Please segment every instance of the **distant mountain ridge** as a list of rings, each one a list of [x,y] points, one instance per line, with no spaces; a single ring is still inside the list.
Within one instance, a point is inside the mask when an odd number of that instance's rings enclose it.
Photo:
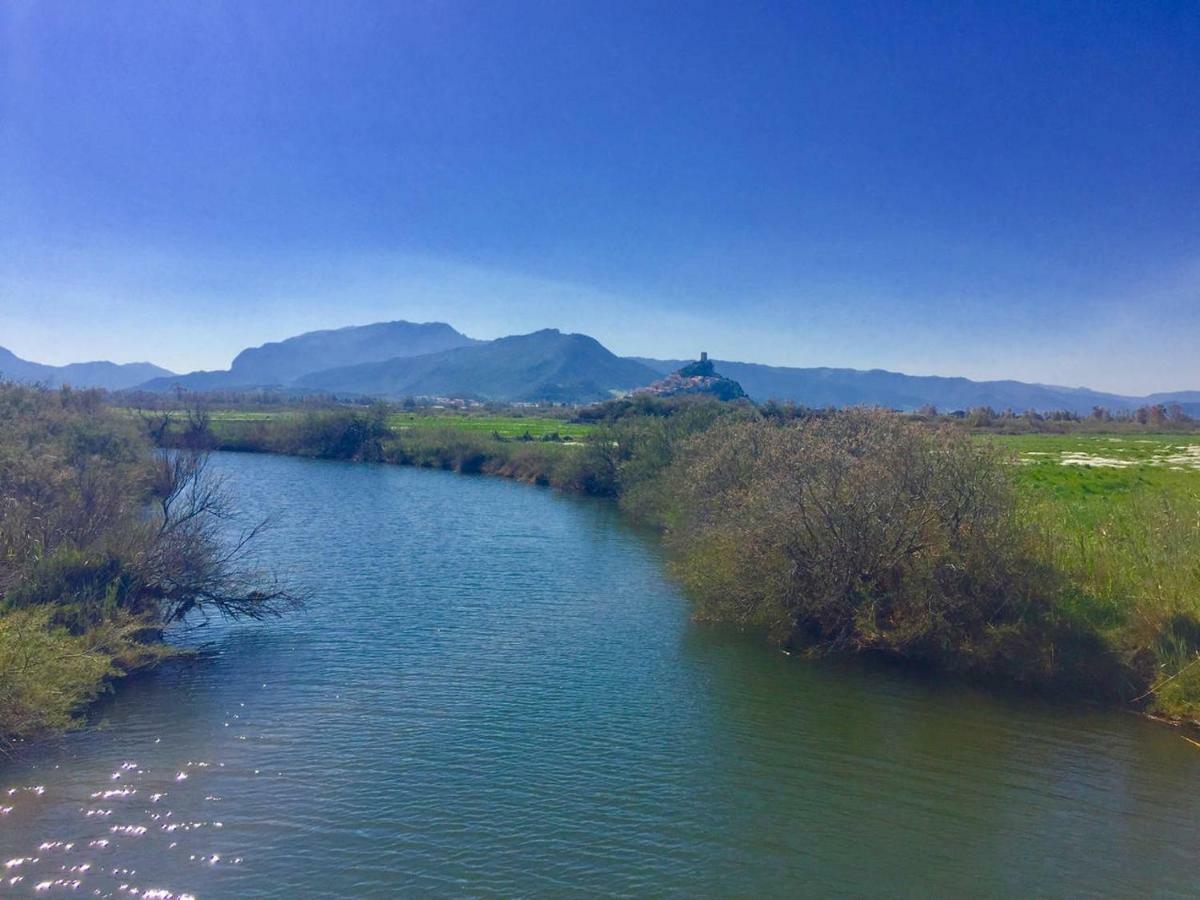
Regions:
[[[444,323],[411,323],[399,321],[308,333],[240,352],[229,369],[153,379],[139,386],[149,391],[168,391],[177,387],[192,391],[236,390],[275,387],[297,392],[397,398],[407,396],[439,396],[510,402],[546,401],[572,403],[601,400],[655,381],[656,372],[639,363],[616,356],[591,337],[549,329],[487,341],[470,339]]]
[[[313,371],[317,360],[321,369],[330,369],[403,357],[419,356],[484,343],[467,337],[443,322],[417,323],[393,321],[338,329],[309,332],[298,336],[244,350],[235,357],[230,370],[234,375],[264,383],[288,384]]]
[[[417,396],[443,396],[514,402],[550,401],[568,403],[601,400],[655,381],[657,374],[644,364],[614,355],[593,338],[579,334],[565,334],[554,328],[526,334],[506,337],[482,344],[436,353],[317,372],[297,379],[296,386],[307,389],[388,397]]]
[[[874,405],[909,411],[932,405],[945,412],[984,405],[998,409],[1051,411],[1066,410],[1085,415],[1098,405],[1114,411],[1131,410],[1146,404],[1179,402],[1191,415],[1200,415],[1200,391],[1169,392],[1140,397],[1009,380],[976,382],[962,377],[916,376],[882,370],[777,367],[736,361],[713,360],[724,375],[737,381],[751,398],[761,403],[771,399],[789,401],[812,407]],[[634,357],[664,376],[687,361]]]
[[[496,400],[504,402],[547,401],[582,404],[655,384],[692,361],[616,356],[592,337],[549,329],[487,341],[471,339],[444,322],[395,321],[309,332],[241,351],[227,370],[175,374],[149,363],[92,362],[57,367],[27,361],[0,347],[0,377],[24,382],[167,392],[177,387],[194,392],[275,388],[293,392],[387,397],[438,396]],[[1161,392],[1141,397],[1011,380],[983,381],[941,376],[917,376],[883,370],[783,367],[714,359],[722,375],[739,384],[751,399],[790,401],[812,407],[874,405],[910,411],[932,405],[944,412],[986,405],[998,410],[1066,410],[1085,415],[1098,405],[1117,413],[1150,404],[1180,404],[1187,413],[1200,419],[1200,391]]]
[[[230,390],[248,388],[292,386],[298,379],[313,372],[352,365],[433,353],[482,343],[462,334],[443,322],[413,323],[401,320],[310,332],[243,350],[235,358],[229,370],[203,371],[149,381],[140,387],[153,391],[169,390],[177,386],[192,391]]]
[[[120,390],[133,387],[153,378],[172,375],[171,371],[147,362],[118,364],[107,361],[94,361],[56,366],[28,361],[17,356],[6,348],[0,347],[0,378],[26,383],[41,383],[51,387],[67,385],[80,388],[102,388],[110,390]]]

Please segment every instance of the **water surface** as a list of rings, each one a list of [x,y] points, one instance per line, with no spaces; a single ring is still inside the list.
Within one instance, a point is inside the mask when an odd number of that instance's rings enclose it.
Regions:
[[[689,623],[687,605],[664,576],[656,542],[621,520],[611,506],[495,479],[398,468],[243,455],[219,456],[247,512],[277,518],[262,547],[264,560],[314,595],[306,614],[268,625],[209,626],[187,638],[209,650],[203,658],[127,682],[100,710],[98,727],[0,765],[0,866],[0,894],[151,896],[645,895],[948,894],[962,895],[1193,894],[1200,890],[1200,753],[1170,730],[1116,713],[1084,713],[994,697],[861,667],[816,665],[771,652],[756,640]]]

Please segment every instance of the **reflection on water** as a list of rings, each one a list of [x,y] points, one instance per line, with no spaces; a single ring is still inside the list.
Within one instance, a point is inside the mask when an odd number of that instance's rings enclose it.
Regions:
[[[1200,886],[1199,753],[1170,731],[1127,717],[1009,701],[852,665],[816,665],[769,652],[757,640],[690,624],[684,603],[663,577],[654,541],[624,525],[609,507],[507,482],[402,469],[247,456],[221,457],[248,509],[277,515],[263,554],[282,573],[315,594],[307,613],[276,624],[202,628],[185,637],[209,652],[125,684],[99,711],[99,727],[0,765],[0,894],[123,896],[388,896],[415,894],[962,894],[1195,893]]]

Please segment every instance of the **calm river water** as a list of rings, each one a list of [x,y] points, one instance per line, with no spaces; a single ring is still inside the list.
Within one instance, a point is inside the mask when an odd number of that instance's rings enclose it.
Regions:
[[[939,895],[1194,894],[1200,890],[1200,752],[1170,730],[1115,713],[1085,713],[995,698],[893,673],[808,663],[772,652],[757,640],[690,623],[685,602],[664,576],[656,542],[624,523],[610,506],[497,479],[388,467],[229,454],[219,458],[248,512],[277,518],[263,545],[264,560],[314,596],[306,612],[283,622],[200,629],[188,639],[208,649],[203,658],[130,681],[100,709],[97,728],[0,764],[1,895],[193,896],[630,895]]]

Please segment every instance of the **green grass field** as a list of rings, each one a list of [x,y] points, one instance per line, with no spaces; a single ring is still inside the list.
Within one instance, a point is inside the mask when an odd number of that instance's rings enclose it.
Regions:
[[[997,435],[992,438],[1002,445],[1022,455],[1029,462],[1077,460],[1074,464],[1089,465],[1095,468],[1121,468],[1138,465],[1200,469],[1200,434],[1152,434],[1142,433],[1113,435],[1112,434],[1043,434]]]
[[[561,440],[583,440],[595,427],[587,424],[574,424],[561,419],[543,416],[499,415],[451,410],[423,410],[415,412],[397,412],[389,416],[388,423],[393,430],[402,431],[417,429],[452,428],[483,436],[497,434],[506,439],[519,439],[526,434],[538,441],[548,435],[557,434]],[[289,410],[275,411],[227,410],[214,410],[209,413],[213,426],[218,429],[224,424],[270,421],[300,416],[305,413]],[[186,413],[180,412],[174,414],[178,422],[186,422]]]
[[[1124,496],[1162,494],[1200,494],[1200,435],[1104,435],[1100,434],[1068,435],[997,435],[989,438],[1017,455],[1021,464],[1019,482],[1034,495],[1062,501],[1103,503]]]
[[[989,438],[1018,455],[1018,482],[1027,502],[1023,515],[1042,537],[1043,557],[1071,580],[1076,596],[1062,610],[1090,623],[1117,648],[1150,648],[1160,667],[1150,710],[1167,715],[1200,720],[1200,658],[1190,623],[1200,617],[1200,435],[999,435]]]
[[[549,434],[557,434],[563,439],[584,439],[594,426],[583,424],[573,424],[560,419],[530,416],[508,416],[461,413],[396,413],[389,417],[389,425],[395,430],[404,430],[417,428],[450,427],[478,434],[489,435],[494,433],[506,438],[519,438],[528,433],[532,438],[540,439]]]

